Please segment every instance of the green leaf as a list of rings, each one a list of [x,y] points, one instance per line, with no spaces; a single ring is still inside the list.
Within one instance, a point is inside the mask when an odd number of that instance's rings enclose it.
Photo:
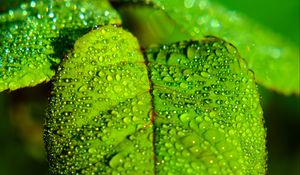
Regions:
[[[263,126],[262,111],[259,102],[259,97],[253,78],[253,73],[247,69],[245,62],[232,45],[218,38],[207,38],[202,41],[181,42],[147,49],[144,54],[144,59],[136,39],[129,33],[120,28],[111,26],[106,26],[86,34],[76,42],[74,52],[64,61],[55,77],[53,90],[45,128],[45,141],[52,174],[167,174],[265,174],[266,161],[265,142],[265,130]]]
[[[300,85],[299,68],[299,47],[294,44],[285,38],[271,31],[248,18],[234,11],[230,11],[219,5],[208,0],[152,0],[148,1],[142,0],[138,0],[136,4],[132,2],[127,4],[128,1],[116,1],[121,2],[121,9],[122,16],[129,18],[127,21],[134,21],[133,25],[135,29],[131,30],[140,38],[142,44],[147,45],[153,43],[170,43],[184,39],[200,39],[206,36],[215,36],[223,38],[231,42],[237,47],[241,54],[247,61],[249,66],[255,73],[257,82],[270,89],[273,89],[287,95],[292,93],[299,94]],[[147,37],[147,35],[159,35],[154,37]],[[125,8],[122,7],[125,3]]]
[[[107,26],[98,30],[94,30],[81,38],[76,42],[74,51],[59,69],[58,75],[54,79],[54,86],[45,133],[46,143],[50,164],[50,171],[54,174],[90,174],[93,172],[104,172],[107,174],[115,173],[118,171],[124,174],[145,174],[144,172],[152,172],[153,168],[149,169],[149,163],[153,166],[152,139],[152,124],[148,114],[151,108],[149,89],[149,84],[146,66],[137,41],[130,33],[116,27]]]
[[[153,49],[147,51],[153,87],[153,104],[156,115],[154,120],[155,132],[155,144],[158,174],[165,174],[169,172],[176,174],[265,174],[265,133],[262,122],[262,112],[259,103],[259,98],[253,78],[253,73],[247,69],[245,62],[239,55],[233,46],[218,38],[208,38],[202,41],[181,42],[170,45],[162,46],[159,50]],[[169,154],[173,151],[176,156]]]
[[[7,89],[13,90],[28,86],[33,86],[42,82],[50,80],[55,73],[55,69],[65,54],[72,48],[75,41],[81,36],[89,31],[93,27],[97,25],[104,25],[112,23],[120,23],[120,20],[116,12],[112,9],[107,1],[96,2],[90,1],[69,0],[61,1],[57,0],[53,1],[33,1],[21,5],[19,9],[14,9],[0,15],[0,92]]]

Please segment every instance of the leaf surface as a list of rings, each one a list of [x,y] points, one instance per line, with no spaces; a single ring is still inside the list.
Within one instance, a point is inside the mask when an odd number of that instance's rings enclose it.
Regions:
[[[104,25],[112,23],[120,23],[120,20],[116,12],[112,9],[107,1],[96,2],[88,1],[68,0],[58,1],[60,0],[48,1],[45,0],[41,1],[33,1],[23,4],[17,9],[13,9],[0,15],[0,92],[7,89],[13,90],[28,86],[33,86],[42,82],[50,80],[55,73],[55,69],[60,62],[61,58],[72,48],[75,41],[81,36],[97,25]]]
[[[241,54],[247,61],[250,69],[254,70],[256,77],[256,81],[266,87],[275,90],[284,94],[299,94],[300,85],[299,64],[299,47],[288,40],[235,11],[231,11],[226,9],[220,5],[207,0],[151,0],[147,1],[143,0],[134,1],[120,1],[116,0],[112,2],[121,2],[121,8],[125,3],[125,7],[120,10],[122,14],[129,22],[134,20],[133,31],[140,39],[143,45],[162,43],[170,43],[184,39],[186,40],[193,39],[200,39],[206,36],[214,36],[223,38],[228,41],[233,43],[238,49]]]
[[[74,51],[63,63],[54,79],[54,85],[45,128],[45,139],[51,173],[56,174],[173,174],[264,174],[266,165],[265,138],[265,130],[263,126],[262,111],[252,72],[248,70],[244,61],[232,45],[218,38],[207,38],[201,41],[182,42],[149,48],[145,52],[143,57],[136,39],[129,33],[120,28],[112,26],[106,26],[86,34],[76,42]]]

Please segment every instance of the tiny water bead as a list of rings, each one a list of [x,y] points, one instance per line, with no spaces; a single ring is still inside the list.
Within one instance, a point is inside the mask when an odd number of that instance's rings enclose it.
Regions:
[[[247,67],[243,64],[244,60],[240,58],[235,48],[230,44],[218,38],[210,37],[202,41],[180,42],[147,49],[145,53],[148,64],[153,85],[153,102],[156,115],[154,120],[155,132],[156,174],[246,174],[250,172],[254,174],[264,174],[266,165],[265,138],[261,108],[259,104],[259,96],[254,83]],[[239,115],[242,110],[243,116]],[[176,60],[187,60],[182,62]],[[191,4],[192,1],[185,1]],[[246,79],[252,81],[244,81]]]

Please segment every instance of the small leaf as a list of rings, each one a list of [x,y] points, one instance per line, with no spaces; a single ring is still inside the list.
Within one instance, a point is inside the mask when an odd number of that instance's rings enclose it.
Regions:
[[[104,25],[112,23],[121,23],[117,14],[109,5],[108,1],[94,2],[73,0],[63,1],[56,0],[54,1],[45,1],[33,1],[21,5],[19,9],[10,10],[6,13],[0,15],[0,92],[7,89],[13,90],[28,86],[33,86],[44,81],[49,81],[55,73],[55,68],[59,63],[61,58],[72,48],[75,41],[81,36],[89,31],[93,27],[97,25]]]
[[[139,0],[134,2],[139,2],[134,5],[132,0],[127,0],[123,1],[113,0],[121,3],[121,7],[126,4],[125,8],[121,8],[121,12],[122,16],[129,17],[128,22],[134,20],[134,28],[138,29],[133,31],[139,38],[142,44],[157,43],[170,43],[178,40],[178,38],[183,39],[200,39],[206,36],[215,36],[223,38],[231,42],[237,47],[241,54],[247,61],[249,66],[255,73],[257,82],[270,89],[286,94],[299,94],[300,85],[299,64],[299,47],[292,43],[288,40],[271,31],[242,15],[234,11],[228,10],[219,5],[208,0]],[[147,37],[147,35],[157,35],[154,37]],[[164,14],[158,12],[160,8]],[[166,28],[170,30],[162,30]]]
[[[45,140],[52,174],[176,174],[264,174],[266,163],[265,140],[265,132],[262,119],[262,111],[252,72],[246,68],[244,60],[240,58],[236,50],[233,46],[218,38],[207,38],[202,41],[181,42],[147,49],[145,53],[145,59],[140,51],[137,40],[129,33],[120,28],[110,26],[106,26],[86,34],[76,42],[74,52],[64,61],[55,77],[53,90],[45,128]]]

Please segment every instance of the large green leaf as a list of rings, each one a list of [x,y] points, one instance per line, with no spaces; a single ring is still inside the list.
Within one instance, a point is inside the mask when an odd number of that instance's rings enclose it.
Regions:
[[[120,23],[120,20],[116,12],[112,9],[107,1],[96,2],[90,1],[68,0],[58,0],[48,1],[44,0],[42,1],[33,1],[21,5],[19,9],[14,9],[0,15],[0,92],[7,89],[13,90],[27,86],[33,86],[44,81],[49,81],[55,73],[55,69],[62,58],[68,50],[72,48],[75,41],[81,36],[97,25],[104,25],[112,23]]]
[[[103,172],[103,174],[114,174],[117,172],[122,172],[122,174],[145,174],[153,172],[153,168],[149,168],[149,164],[153,166],[152,139],[152,124],[148,114],[151,108],[147,71],[142,54],[139,49],[138,42],[131,34],[115,27],[108,26],[91,32],[84,36],[75,43],[75,48],[73,54],[64,63],[59,69],[59,73],[54,79],[54,86],[45,133],[47,150],[50,163],[50,171],[54,174],[90,174],[93,172]]]
[[[141,0],[133,1],[122,0],[124,1],[112,0],[114,1],[121,2],[121,6],[125,4],[125,8],[121,8],[122,16],[129,21],[129,25],[132,25],[133,31],[139,38],[142,44],[147,45],[153,43],[169,43],[183,39],[198,39],[210,35],[223,38],[233,43],[239,50],[241,54],[247,61],[249,66],[255,73],[257,82],[270,89],[273,89],[285,94],[299,94],[300,85],[299,68],[299,47],[288,40],[284,38],[242,15],[234,11],[228,10],[219,5],[208,0]]]
[[[156,170],[159,174],[198,174],[265,174],[265,135],[262,123],[262,112],[259,103],[259,99],[253,79],[253,73],[247,69],[245,62],[238,54],[236,49],[230,44],[217,38],[208,38],[202,41],[182,42],[170,45],[162,46],[159,50],[155,49],[147,50],[153,88],[153,103],[155,114],[154,126],[155,130],[155,149],[157,163]]]
[[[54,85],[45,128],[45,137],[51,173],[56,174],[194,174],[264,174],[266,165],[265,138],[265,132],[262,119],[262,111],[252,72],[248,70],[244,61],[233,46],[218,38],[207,38],[202,41],[181,42],[147,49],[144,54],[146,58],[144,59],[136,39],[129,33],[120,28],[112,26],[106,26],[86,34],[75,43],[74,51],[63,63],[54,79]]]

